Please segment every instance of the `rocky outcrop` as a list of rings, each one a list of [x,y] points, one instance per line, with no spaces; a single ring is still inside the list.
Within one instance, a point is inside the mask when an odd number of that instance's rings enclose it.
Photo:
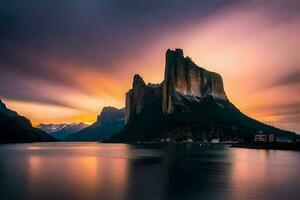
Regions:
[[[0,143],[24,142],[39,142],[56,141],[56,139],[43,131],[33,127],[29,119],[26,118],[17,114],[17,112],[11,110],[6,107],[4,103],[0,100]]]
[[[184,57],[183,50],[179,49],[173,50],[167,50],[166,57],[165,75],[162,84],[150,84],[146,85],[144,81],[138,74],[134,75],[132,88],[126,94],[125,119],[125,124],[127,124],[132,118],[140,113],[144,108],[152,105],[154,100],[161,99],[161,111],[165,114],[169,114],[176,111],[179,112],[189,111],[189,108],[186,104],[186,102],[201,102],[204,98],[209,97],[219,100],[227,100],[223,85],[222,77],[218,74],[199,67],[187,57]]]
[[[187,57],[186,58],[180,48],[175,50],[168,50],[166,54],[166,62],[164,79],[161,84],[150,84],[146,85],[142,78],[138,75],[134,76],[132,89],[127,92],[126,97],[125,117],[126,125],[122,130],[111,137],[107,142],[122,142],[153,141],[160,141],[160,139],[170,138],[177,141],[192,139],[195,141],[209,141],[213,138],[220,138],[221,141],[232,140],[241,140],[249,141],[253,140],[253,136],[256,132],[261,131],[274,134],[278,136],[290,138],[295,138],[295,134],[290,132],[281,130],[271,126],[264,124],[245,115],[236,108],[227,98],[224,90],[222,77],[218,74],[199,67]]]
[[[183,100],[193,101],[200,102],[203,98],[208,97],[212,97],[216,99],[227,100],[223,85],[222,77],[218,74],[199,67],[187,57],[184,57],[182,49],[176,49],[175,51],[171,50],[167,50],[166,57],[166,61],[164,81],[163,88],[163,100],[162,105],[163,113],[172,113],[176,110],[184,111],[186,109]]]
[[[158,100],[156,99],[161,99],[162,89],[162,84],[154,84],[148,83],[150,84],[146,85],[143,79],[137,74],[135,76],[134,74],[132,89],[131,89],[126,93],[125,120],[125,124],[126,124],[137,115],[141,113],[144,109],[151,107],[154,101]]]

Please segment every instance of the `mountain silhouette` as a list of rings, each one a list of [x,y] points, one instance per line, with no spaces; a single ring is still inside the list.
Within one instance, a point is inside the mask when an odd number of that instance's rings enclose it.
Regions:
[[[121,131],[110,138],[107,142],[123,142],[152,141],[159,140],[163,138],[169,138],[173,140],[181,141],[190,138],[196,141],[209,141],[213,138],[218,138],[223,141],[230,140],[238,140],[253,141],[253,135],[258,132],[271,133],[281,137],[292,138],[296,137],[295,133],[283,130],[267,125],[249,117],[244,114],[230,102],[226,95],[223,85],[223,81],[221,75],[217,73],[209,71],[196,65],[189,57],[184,57],[182,48],[174,50],[167,50],[166,55],[166,62],[164,80],[159,84],[146,84],[140,75],[134,75],[132,88],[126,94],[125,121],[125,126]]]
[[[115,133],[116,133],[121,130],[124,126],[124,109],[119,109],[112,107],[104,107],[102,110],[101,114],[98,116],[97,121],[90,126],[85,128],[78,132],[74,133],[70,135],[63,140],[67,141],[100,141],[105,140],[109,138]]]
[[[56,139],[43,131],[33,127],[29,119],[26,118],[17,114],[16,112],[11,110],[7,108],[5,104],[0,100],[0,143],[24,142],[45,142],[56,141]]]

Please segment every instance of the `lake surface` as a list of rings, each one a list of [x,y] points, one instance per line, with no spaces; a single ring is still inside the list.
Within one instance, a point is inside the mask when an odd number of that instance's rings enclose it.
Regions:
[[[81,143],[34,143],[30,144],[18,144],[0,145],[0,200],[28,199],[45,200],[61,199],[65,200],[69,199],[74,200],[79,199],[88,200],[92,199],[109,200],[133,200],[137,199],[146,200],[209,199],[253,199],[257,200],[264,199],[300,199],[300,152],[271,150],[233,149],[223,145],[205,146],[197,144],[163,145],[137,145],[115,144]]]

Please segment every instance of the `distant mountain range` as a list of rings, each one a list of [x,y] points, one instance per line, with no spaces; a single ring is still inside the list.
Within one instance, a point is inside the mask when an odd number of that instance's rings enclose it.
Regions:
[[[126,94],[125,121],[125,127],[119,132],[111,137],[107,142],[122,142],[153,141],[168,138],[174,140],[181,141],[189,138],[198,141],[209,141],[214,138],[218,138],[223,141],[228,140],[241,140],[249,141],[253,140],[253,135],[258,132],[271,133],[281,137],[293,138],[296,137],[295,133],[278,129],[260,122],[249,117],[244,114],[229,101],[224,90],[222,77],[218,74],[197,66],[189,57],[184,57],[183,50],[177,49],[166,51],[166,62],[164,80],[159,84],[146,84],[139,75],[135,75],[133,79],[133,86]]]
[[[104,107],[101,113],[98,117],[96,122],[89,126],[76,133],[70,135],[63,140],[68,141],[100,141],[105,140],[111,137],[113,134],[118,132],[124,127],[125,121],[124,109],[119,109],[112,107]]]
[[[70,135],[79,131],[89,126],[88,124],[84,123],[73,123],[69,124],[41,124],[36,127],[42,130],[60,140],[63,140]]]
[[[43,131],[33,127],[32,126],[31,121],[26,118],[17,114],[18,113],[14,111],[7,108],[5,104],[0,100],[0,143],[24,142],[41,142],[56,141],[56,139]]]

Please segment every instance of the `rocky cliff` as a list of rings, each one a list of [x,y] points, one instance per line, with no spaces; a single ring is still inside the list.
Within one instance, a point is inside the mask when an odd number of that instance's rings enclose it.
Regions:
[[[224,90],[222,77],[218,74],[197,66],[190,58],[184,56],[182,49],[167,50],[164,80],[159,84],[146,84],[142,78],[138,75],[134,75],[132,88],[126,94],[125,120],[127,125],[118,133],[113,135],[108,141],[113,142],[127,142],[157,140],[161,138],[170,138],[181,141],[190,138],[196,141],[209,141],[213,138],[220,138],[220,140],[238,140],[240,139],[252,141],[254,134],[260,131],[292,138],[296,135],[290,132],[281,130],[271,126],[264,124],[245,115],[236,108],[228,99]]]
[[[199,102],[204,98],[209,96],[216,99],[227,100],[227,98],[223,86],[223,81],[221,76],[217,73],[211,72],[199,67],[187,57],[184,57],[182,49],[176,49],[175,51],[171,50],[167,50],[166,57],[166,61],[164,81],[163,88],[163,100],[162,105],[163,113],[173,113],[175,110],[180,111],[185,111],[186,107],[185,108],[184,100]]]
[[[153,84],[149,83],[147,86],[146,84],[142,78],[137,74],[135,76],[134,74],[132,89],[131,89],[126,93],[125,120],[125,124],[126,124],[132,119],[139,114],[145,109],[149,109],[153,104],[153,102],[162,100],[162,84]]]
[[[125,119],[126,125],[130,120],[131,118],[139,114],[144,109],[152,105],[154,101],[161,100],[161,111],[165,114],[170,114],[176,112],[185,112],[189,111],[189,107],[187,106],[187,102],[200,102],[207,97],[211,97],[217,100],[223,100],[228,101],[224,90],[222,77],[218,74],[199,67],[187,57],[184,57],[182,49],[177,49],[175,50],[167,50],[166,55],[166,60],[164,80],[161,84],[146,84],[142,78],[137,74],[134,76],[132,88],[126,94]]]

